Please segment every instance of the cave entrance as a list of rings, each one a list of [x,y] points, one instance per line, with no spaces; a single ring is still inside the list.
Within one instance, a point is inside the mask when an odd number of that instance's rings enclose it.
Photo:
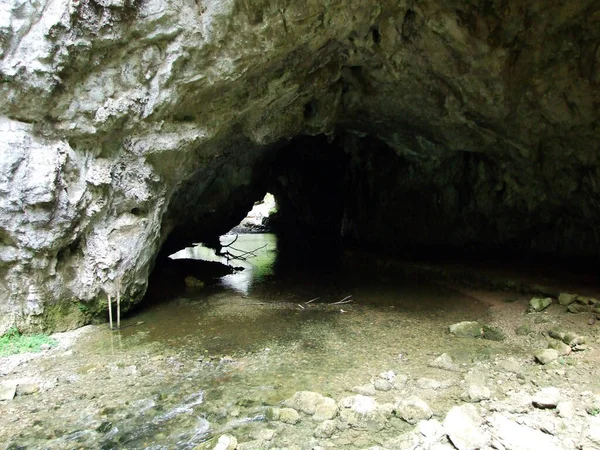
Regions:
[[[173,260],[185,271],[186,265],[191,267],[198,266],[198,262],[222,264],[232,271],[223,275],[220,271],[212,277],[212,281],[217,280],[222,286],[243,294],[247,296],[254,282],[261,282],[265,276],[272,275],[277,252],[277,238],[275,234],[270,232],[270,222],[277,211],[277,206],[273,194],[267,192],[262,199],[255,202],[252,208],[238,225],[225,234],[219,237],[219,247],[213,248],[199,243],[181,250],[168,257]],[[201,278],[190,274],[185,275],[184,282],[188,288],[200,288],[205,286],[207,276],[211,278],[210,271]]]

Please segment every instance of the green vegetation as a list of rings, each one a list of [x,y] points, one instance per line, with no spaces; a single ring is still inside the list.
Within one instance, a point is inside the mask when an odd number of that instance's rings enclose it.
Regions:
[[[57,345],[57,341],[44,334],[26,335],[22,335],[15,327],[11,327],[5,334],[0,337],[0,356],[6,356],[14,354],[29,352],[40,352],[42,344],[47,344],[53,347]]]

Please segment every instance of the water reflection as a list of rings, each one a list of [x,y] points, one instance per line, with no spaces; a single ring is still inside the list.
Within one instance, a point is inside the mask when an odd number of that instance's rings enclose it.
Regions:
[[[182,250],[172,255],[170,259],[192,259],[219,263],[244,269],[224,276],[220,280],[221,285],[244,295],[248,295],[255,283],[261,282],[266,276],[273,275],[277,249],[277,237],[273,234],[261,233],[259,234],[242,234],[238,235],[228,234],[220,237],[220,242],[223,247],[220,255],[216,254],[215,250],[200,244]]]

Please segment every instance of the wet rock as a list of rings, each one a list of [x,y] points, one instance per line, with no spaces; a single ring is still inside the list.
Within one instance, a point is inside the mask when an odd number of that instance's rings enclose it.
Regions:
[[[533,396],[532,403],[535,407],[543,409],[554,408],[556,407],[561,397],[559,388],[554,387],[547,387],[539,391]]]
[[[336,421],[332,420],[325,420],[316,428],[314,432],[314,436],[318,438],[329,438],[335,433],[337,429],[337,425]]]
[[[0,400],[4,401],[8,401],[13,399],[15,397],[16,393],[16,385],[0,384]]]
[[[488,420],[493,438],[503,446],[503,448],[514,450],[537,450],[541,449],[548,450],[556,450],[559,448],[558,443],[554,438],[543,432],[518,424],[498,413],[496,413]]]
[[[488,441],[488,437],[479,429],[483,421],[476,407],[470,404],[466,404],[453,407],[448,413],[442,424],[446,434],[454,446],[459,450],[463,450],[478,449],[484,447]]]
[[[283,422],[284,423],[293,425],[299,422],[300,418],[299,414],[295,409],[291,408],[281,408],[280,411],[279,417],[279,421]]]
[[[450,332],[454,335],[458,337],[465,337],[478,338],[482,337],[483,333],[483,329],[481,325],[477,322],[469,321],[464,321],[451,325],[449,328]]]
[[[284,406],[291,408],[309,415],[313,415],[316,411],[317,407],[322,401],[324,397],[320,394],[316,392],[308,391],[301,391],[295,393],[291,398],[284,401]]]
[[[579,303],[571,303],[567,308],[568,312],[575,314],[581,313],[585,313],[590,312],[590,307],[587,305],[583,305]]]
[[[417,396],[412,396],[408,398],[400,400],[396,405],[396,415],[405,421],[411,424],[415,424],[422,420],[427,420],[431,418],[433,414],[427,403]]]
[[[460,370],[458,366],[450,355],[446,353],[444,353],[435,359],[428,365],[431,367],[437,368],[449,371],[458,371]]]
[[[548,297],[544,298],[538,297],[533,297],[529,302],[529,311],[534,312],[540,312],[544,310],[549,307],[552,303],[552,299]]]
[[[323,397],[320,403],[317,406],[312,419],[319,422],[332,419],[336,417],[338,411],[338,407],[334,399],[327,397]]]
[[[540,363],[544,365],[548,364],[556,360],[559,356],[558,350],[553,349],[542,349],[535,352],[534,356],[536,360]]]
[[[21,383],[17,386],[16,391],[16,395],[20,396],[27,395],[31,395],[36,393],[39,392],[39,387],[37,384],[33,383]]]
[[[278,421],[280,418],[280,408],[272,407],[268,407],[265,412],[265,416],[268,421]]]
[[[562,293],[558,295],[558,302],[560,305],[567,306],[576,301],[577,295],[574,294]]]

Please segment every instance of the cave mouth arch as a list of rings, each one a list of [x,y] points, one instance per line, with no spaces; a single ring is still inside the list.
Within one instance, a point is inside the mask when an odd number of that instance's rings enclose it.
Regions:
[[[578,206],[567,204],[560,198],[539,195],[542,183],[514,170],[514,164],[504,156],[462,151],[442,152],[433,145],[430,152],[413,152],[407,147],[389,144],[376,137],[356,131],[341,131],[334,135],[298,136],[285,142],[233,154],[217,171],[208,184],[201,178],[206,175],[201,170],[182,185],[181,192],[175,199],[171,219],[176,223],[163,247],[163,255],[170,254],[195,242],[202,242],[214,248],[220,247],[219,237],[238,224],[256,202],[268,191],[275,196],[278,207],[277,219],[273,225],[278,235],[278,250],[295,254],[298,264],[315,260],[310,251],[317,249],[322,256],[339,254],[343,248],[357,248],[415,258],[481,258],[485,259],[544,258],[548,255],[562,259],[576,258],[578,262],[597,260],[594,230],[577,213]]]

